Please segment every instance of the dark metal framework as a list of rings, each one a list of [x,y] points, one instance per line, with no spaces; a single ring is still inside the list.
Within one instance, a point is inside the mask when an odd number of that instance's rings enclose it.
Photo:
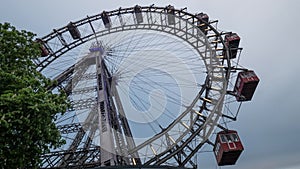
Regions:
[[[186,12],[186,9],[172,9],[171,15],[175,17],[174,22],[168,24],[168,18],[170,15],[166,7],[156,7],[152,5],[138,8],[140,14],[143,14],[143,18],[139,15],[139,21],[134,24],[128,24],[122,23],[122,15],[135,13],[136,7],[124,8],[105,12],[106,16],[119,18],[119,24],[107,26],[101,30],[96,30],[94,26],[102,21],[103,13],[87,17],[83,19],[72,23],[72,29],[73,31],[86,25],[91,32],[86,34],[82,33],[74,39],[68,39],[69,35],[68,25],[64,27],[57,29],[41,39],[42,43],[49,52],[49,55],[40,58],[35,61],[38,70],[42,72],[59,57],[61,57],[68,52],[89,41],[98,41],[98,37],[122,31],[137,30],[153,30],[167,33],[177,37],[185,41],[197,51],[205,64],[207,68],[207,77],[201,89],[191,105],[175,120],[166,128],[152,138],[141,144],[131,148],[126,152],[129,159],[117,159],[117,165],[140,165],[144,166],[159,165],[164,165],[172,163],[180,167],[191,167],[196,168],[197,165],[193,158],[198,151],[206,144],[214,145],[209,139],[216,126],[222,129],[226,129],[226,126],[218,123],[219,119],[227,116],[229,120],[231,116],[222,113],[224,102],[232,72],[236,69],[231,65],[231,61],[229,57],[224,57],[224,50],[228,55],[229,50],[222,38],[228,33],[220,32],[215,28],[218,21],[208,21],[198,17],[196,15]],[[57,126],[62,134],[74,133],[74,140],[67,149],[53,152],[43,155],[41,168],[86,168],[95,167],[100,165],[101,147],[92,145],[91,142],[97,129],[98,116],[95,105],[95,98],[72,101],[72,108],[68,111],[90,108],[90,112],[84,124],[78,123],[65,124]],[[57,81],[57,84],[49,88],[49,90],[62,89],[69,95],[76,93],[85,93],[97,90],[97,86],[76,90],[72,90],[72,86],[82,80],[97,78],[98,74],[84,74],[90,65],[96,64],[94,56],[88,55],[80,61],[67,68],[53,79]],[[114,116],[114,121],[122,122],[122,127],[117,123],[115,129],[124,136],[131,136],[128,124],[126,127],[126,117],[118,116]],[[175,127],[180,128],[181,132],[176,136],[171,136],[170,132]],[[153,150],[142,155],[147,156],[143,161],[140,153],[138,152],[144,149]],[[153,21],[153,15],[160,16],[160,21]],[[204,33],[200,30],[199,26],[207,28]],[[201,102],[202,106],[196,108],[196,102]],[[84,141],[84,146],[79,148],[79,143]],[[186,117],[189,117],[189,121],[185,122]],[[59,41],[53,45],[52,41]],[[157,142],[163,142],[160,146]],[[136,19],[133,14],[132,20]],[[198,25],[200,20],[202,25]],[[104,75],[108,76],[108,71]],[[162,144],[167,145],[163,148]],[[127,140],[126,143],[131,142]]]

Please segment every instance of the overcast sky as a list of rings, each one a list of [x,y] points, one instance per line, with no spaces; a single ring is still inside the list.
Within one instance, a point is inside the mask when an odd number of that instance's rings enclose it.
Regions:
[[[33,0],[20,1],[16,0],[1,0],[0,11],[0,23],[8,22],[20,29],[25,29],[34,32],[41,37],[51,32],[54,28],[58,28],[64,26],[70,21],[76,21],[89,15],[93,15],[99,13],[104,10],[112,10],[121,7],[129,7],[136,4],[145,5],[155,4],[158,6],[164,6],[171,4],[178,8],[182,8],[187,7],[188,11],[192,13],[201,12],[206,12],[212,19],[219,19],[218,28],[227,31],[231,31],[238,32],[242,39],[241,46],[244,48],[241,59],[241,64],[246,67],[255,70],[261,81],[253,98],[253,101],[243,104],[240,114],[236,123],[230,125],[230,127],[237,129],[246,149],[244,150],[236,166],[224,167],[230,169],[251,169],[255,168],[272,169],[300,169],[300,113],[299,109],[300,103],[300,89],[299,85],[300,81],[300,68],[299,64],[300,58],[300,48],[299,44],[300,34],[299,28],[300,14],[300,1],[296,0],[250,0],[246,1],[236,0],[174,0],[170,1],[162,0],[145,0],[141,1],[133,0],[87,0],[83,1],[67,0],[53,0],[49,1]],[[198,168],[213,169],[217,169],[216,164],[212,153],[208,154],[203,153],[198,156],[200,163]]]

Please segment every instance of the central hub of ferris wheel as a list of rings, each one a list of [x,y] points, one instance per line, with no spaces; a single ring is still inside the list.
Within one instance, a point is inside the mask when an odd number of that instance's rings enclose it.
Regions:
[[[48,35],[37,40],[41,45],[42,56],[36,60],[37,69],[53,80],[57,81],[57,85],[50,87],[51,91],[65,90],[73,106],[62,115],[58,115],[56,124],[67,144],[61,147],[43,155],[41,168],[90,168],[111,166],[120,167],[158,168],[163,166],[171,168],[202,168],[196,157],[199,151],[209,151],[214,153],[219,166],[235,164],[244,148],[236,130],[232,130],[228,128],[229,123],[236,120],[243,102],[251,100],[259,81],[254,71],[243,68],[239,63],[241,53],[240,38],[236,33],[223,31],[219,32],[216,28],[217,21],[211,20],[206,13],[190,14],[185,9],[176,9],[170,5],[165,7],[147,6],[136,6],[128,8],[121,8],[111,11],[104,11],[99,14],[74,22],[70,22],[67,26],[55,30]]]

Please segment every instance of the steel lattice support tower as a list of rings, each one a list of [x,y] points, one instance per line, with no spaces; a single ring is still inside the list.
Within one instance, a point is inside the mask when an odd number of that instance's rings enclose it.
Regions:
[[[95,58],[96,65],[97,83],[97,111],[99,119],[100,142],[101,148],[101,155],[100,160],[101,166],[110,166],[121,165],[140,164],[140,162],[137,153],[134,153],[130,158],[129,156],[127,147],[133,148],[135,145],[124,111],[120,102],[120,99],[116,89],[116,83],[113,83],[112,78],[107,69],[105,65],[104,59],[103,59],[106,53],[105,48],[101,43],[97,42],[91,46],[90,51],[92,53],[92,57]],[[114,103],[113,97],[116,99]]]

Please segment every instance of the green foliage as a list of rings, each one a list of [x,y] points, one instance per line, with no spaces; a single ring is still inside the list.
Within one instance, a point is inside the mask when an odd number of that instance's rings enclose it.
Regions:
[[[40,45],[33,40],[35,34],[25,31],[19,31],[14,27],[7,23],[3,24],[0,23],[0,168],[36,168],[40,162],[39,157],[42,153],[49,151],[49,148],[56,147],[64,143],[60,136],[59,132],[53,122],[58,112],[64,112],[68,105],[65,93],[55,94],[47,90],[48,86],[52,85],[52,82],[35,69],[35,66],[32,60],[40,56]]]

